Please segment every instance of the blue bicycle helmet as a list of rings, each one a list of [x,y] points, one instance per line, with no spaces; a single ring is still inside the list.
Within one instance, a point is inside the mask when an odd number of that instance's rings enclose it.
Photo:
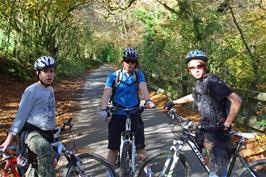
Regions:
[[[123,60],[128,59],[134,60],[138,60],[138,53],[136,49],[132,48],[125,48],[125,49],[123,53]]]
[[[186,56],[186,61],[187,63],[192,60],[194,59],[198,59],[202,60],[206,62],[208,61],[208,57],[206,53],[204,51],[200,50],[193,50],[189,52]]]

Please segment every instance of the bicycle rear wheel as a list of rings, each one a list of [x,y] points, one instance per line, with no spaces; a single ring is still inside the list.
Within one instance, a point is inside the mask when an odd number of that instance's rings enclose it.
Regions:
[[[262,159],[264,160],[258,160],[251,163],[250,166],[252,170],[257,176],[258,177],[265,177],[266,175],[266,159]],[[249,171],[248,172],[245,168],[242,172],[240,176],[243,177],[252,177],[252,175]]]
[[[152,177],[165,177],[169,176],[174,177],[187,177],[191,176],[190,169],[190,167],[185,157],[181,154],[179,155],[179,159],[175,165],[173,170],[171,171],[170,172],[170,168],[173,163],[173,153],[171,152],[163,152],[159,153],[156,153],[147,157],[140,165],[135,174],[134,177],[147,177],[146,171],[145,169],[149,166],[151,169],[153,173]]]
[[[4,171],[4,169],[3,171],[4,165],[0,164],[1,169],[0,170],[0,176],[3,177],[8,176],[9,177],[10,176],[15,177],[19,177],[20,176],[16,169],[14,168],[16,168],[12,163],[13,168],[12,166],[13,169],[9,168],[8,171]]]
[[[123,146],[122,152],[121,155],[120,164],[119,175],[120,177],[124,177],[131,176],[131,172],[129,162],[130,164],[130,156],[131,154],[129,152],[129,144],[125,143]]]
[[[78,159],[80,159],[80,163],[82,163],[80,165],[76,164],[79,163],[79,162],[72,163],[68,168],[65,174],[66,177],[110,177],[114,177],[116,176],[114,171],[113,169],[108,163],[105,159],[98,155],[89,153],[84,153],[79,155],[78,154]]]

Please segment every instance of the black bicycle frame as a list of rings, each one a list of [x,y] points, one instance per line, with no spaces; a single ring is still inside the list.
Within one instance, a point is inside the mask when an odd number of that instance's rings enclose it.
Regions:
[[[225,177],[230,177],[232,173],[233,169],[235,165],[236,159],[238,158],[244,167],[253,177],[257,177],[254,171],[250,168],[248,164],[238,153],[239,152],[242,145],[245,139],[241,138],[237,145],[236,150],[235,150],[233,155],[231,159],[229,164],[230,164],[228,169],[227,172],[227,176]],[[209,175],[210,173],[210,171],[207,165],[201,152],[200,153],[200,148],[197,144],[193,136],[193,135],[188,134],[190,135],[184,136],[186,137],[181,137],[182,141],[186,142],[190,147],[199,160],[200,160],[201,164]]]
[[[257,177],[255,173],[250,167],[249,165],[238,153],[240,150],[243,144],[244,140],[244,138],[241,138],[238,143],[236,147],[236,151],[235,149],[234,154],[229,164],[230,164],[229,168],[227,172],[227,177],[231,177],[230,176],[232,172],[237,158],[238,158],[246,170],[250,172],[249,173],[254,177]]]
[[[195,135],[193,135],[188,132],[184,133],[188,135],[185,136],[180,138],[181,139],[188,144],[198,159],[200,160],[201,164],[207,172],[209,175],[210,171],[207,165],[201,152],[200,148],[196,142],[194,138]]]

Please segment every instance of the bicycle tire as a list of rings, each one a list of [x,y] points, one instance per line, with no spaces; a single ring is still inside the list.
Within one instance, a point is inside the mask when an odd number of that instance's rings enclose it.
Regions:
[[[123,146],[121,154],[120,164],[119,171],[119,177],[125,177],[130,176],[131,172],[129,162],[130,164],[130,161],[129,144],[125,143]]]
[[[108,162],[102,157],[98,155],[90,153],[82,153],[84,154],[80,154],[77,156],[81,163],[81,170],[78,166],[77,163],[72,163],[66,170],[65,174],[67,174],[63,176],[70,177],[102,177],[106,176],[111,177],[116,177],[114,170]],[[109,173],[109,176],[106,174]]]
[[[249,165],[254,173],[258,176],[256,177],[265,177],[266,175],[266,159],[261,159],[263,160],[258,160],[250,163]],[[244,177],[250,177],[252,176],[249,171],[248,171],[244,168],[242,172],[240,173],[241,175],[239,176]]]
[[[152,172],[153,172],[152,177],[163,177],[167,176],[178,177],[189,177],[191,176],[191,172],[189,164],[184,155],[182,154],[179,155],[179,160],[175,166],[174,170],[171,172],[170,173],[169,169],[173,161],[173,152],[167,151],[163,152],[161,152],[153,154],[144,159],[144,160],[140,165],[135,174],[134,177],[147,177],[147,175],[144,169],[147,165],[151,168]],[[169,163],[170,162],[165,170],[165,172],[163,172],[164,167],[167,159],[170,159]]]

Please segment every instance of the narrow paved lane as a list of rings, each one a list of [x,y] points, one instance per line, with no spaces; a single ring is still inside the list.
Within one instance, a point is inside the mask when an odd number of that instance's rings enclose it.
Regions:
[[[111,65],[102,65],[102,66],[88,75],[82,91],[78,96],[77,94],[77,99],[80,103],[81,109],[77,114],[74,124],[73,128],[78,147],[78,149],[82,149],[82,151],[92,152],[100,155],[106,158],[107,152],[107,123],[100,118],[99,113],[100,105],[100,101],[103,91],[105,80],[107,76],[112,70]],[[170,130],[169,125],[169,119],[165,113],[158,112],[152,111],[154,112],[143,112],[143,118],[145,123],[145,127],[146,147],[148,154],[164,149],[168,149],[172,142],[173,135]],[[185,147],[186,152],[185,153],[189,159],[192,159],[193,164],[192,168],[195,173],[196,174],[192,176],[203,177],[208,175],[202,175],[202,169],[195,159],[191,154],[190,148]]]

